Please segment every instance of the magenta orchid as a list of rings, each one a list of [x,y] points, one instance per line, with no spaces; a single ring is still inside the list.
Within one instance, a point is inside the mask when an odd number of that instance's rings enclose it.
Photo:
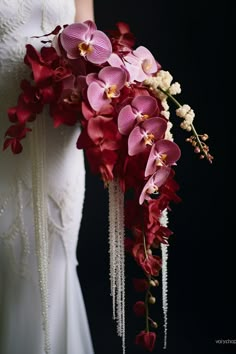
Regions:
[[[137,96],[132,100],[131,104],[126,106],[122,108],[118,116],[118,128],[121,134],[128,135],[133,128],[134,128],[135,124],[144,121],[149,118],[154,116],[157,112],[158,107],[157,102],[155,98],[151,96]]]
[[[166,167],[162,166],[164,167],[159,167],[157,171],[151,176],[145,185],[140,195],[139,202],[140,205],[143,204],[144,200],[149,200],[151,199],[150,195],[155,194],[157,194],[159,189],[166,181],[171,171],[171,169],[170,167]]]
[[[92,63],[97,64],[102,64],[106,62],[110,56],[112,52],[112,48],[110,40],[104,32],[97,30],[96,24],[91,21],[86,21],[82,23],[75,23],[70,25],[65,28],[61,34],[60,38],[62,46],[66,52],[68,58],[72,59],[76,59],[81,56],[85,58]]]
[[[162,138],[166,130],[167,126],[167,121],[162,118],[154,117],[145,121],[140,125],[135,127],[131,132],[128,139],[128,154],[131,156],[138,154],[144,151],[145,151],[147,146],[152,146],[155,142],[157,140]]]
[[[179,146],[175,143],[169,140],[168,140],[163,139],[158,141],[152,146],[148,160],[145,171],[145,177],[149,176],[155,173],[157,167],[162,166],[170,166],[174,164],[180,158],[181,154],[181,152]]]
[[[86,80],[88,85],[87,96],[89,102],[91,106],[95,111],[99,111],[102,107],[111,102],[113,98],[119,97],[120,91],[124,86],[126,82],[126,72],[122,69],[114,67],[106,67],[101,69],[98,75],[94,74],[88,75]]]
[[[154,73],[156,73],[158,69],[157,63],[151,52],[146,48],[142,46],[141,46],[132,52],[127,54],[124,58],[125,65],[130,75],[130,81],[134,82],[135,81],[142,82],[148,77]]]

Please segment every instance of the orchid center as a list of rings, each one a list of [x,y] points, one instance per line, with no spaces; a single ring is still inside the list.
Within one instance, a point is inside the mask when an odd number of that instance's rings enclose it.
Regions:
[[[84,42],[80,42],[82,43],[78,44],[78,49],[80,53],[80,55],[84,57],[85,56],[89,53],[91,53],[93,49],[93,46],[92,48],[91,44]]]
[[[145,59],[142,63],[142,68],[144,72],[149,72],[152,66],[151,62],[149,61],[151,60]]]
[[[167,154],[163,154],[165,153],[161,154],[157,154],[156,161],[156,165],[159,166],[164,166],[166,162],[167,158]]]
[[[155,136],[151,133],[150,134],[146,133],[145,132],[144,138],[143,136],[145,143],[145,145],[150,145],[152,146],[155,140]]]
[[[140,122],[147,120],[149,117],[149,115],[147,114],[138,113],[136,116],[137,121]]]
[[[112,85],[108,87],[105,90],[105,91],[107,98],[111,99],[112,98],[118,97],[119,95],[117,89],[117,85]]]
[[[147,193],[150,194],[157,194],[159,189],[155,184],[152,184],[152,186],[151,184],[147,190]]]

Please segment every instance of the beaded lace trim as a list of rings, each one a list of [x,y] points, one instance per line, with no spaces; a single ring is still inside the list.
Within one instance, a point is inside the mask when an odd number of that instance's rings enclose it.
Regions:
[[[120,188],[118,180],[114,180],[109,183],[109,237],[110,269],[110,273],[111,293],[113,305],[113,319],[115,319],[117,323],[117,333],[122,339],[123,354],[125,353],[125,250],[124,239],[125,235],[124,226],[124,195]]]
[[[167,349],[167,336],[168,316],[168,263],[167,265],[168,257],[168,245],[166,244],[161,243],[162,261],[162,303],[164,319],[164,342],[163,349]],[[168,223],[168,216],[167,209],[165,209],[162,214],[160,221],[161,225],[167,227]]]
[[[34,214],[35,241],[38,264],[39,283],[41,298],[42,315],[45,338],[44,348],[46,354],[50,352],[49,330],[48,315],[48,309],[49,305],[48,294],[48,240],[47,217],[47,193],[45,179],[45,157],[46,145],[45,136],[44,117],[41,117],[34,122],[34,128],[31,135],[32,169],[32,190]]]

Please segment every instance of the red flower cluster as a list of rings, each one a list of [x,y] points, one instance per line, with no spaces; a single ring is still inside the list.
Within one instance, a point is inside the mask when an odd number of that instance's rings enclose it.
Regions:
[[[40,49],[40,53],[31,45],[26,46],[25,64],[29,67],[32,73],[32,80],[28,81],[24,79],[21,84],[22,91],[19,97],[17,105],[8,110],[9,120],[14,124],[6,131],[4,149],[10,146],[15,154],[22,152],[22,140],[33,127],[32,123],[47,105],[55,127],[62,124],[71,125],[80,124],[82,129],[77,141],[77,149],[84,149],[92,172],[99,175],[107,186],[114,178],[119,180],[121,188],[125,195],[125,227],[131,231],[125,241],[126,249],[143,271],[143,278],[134,280],[134,290],[145,293],[145,301],[138,301],[134,306],[134,312],[139,316],[146,316],[146,328],[137,335],[135,343],[150,351],[153,350],[157,335],[149,330],[149,324],[156,329],[157,325],[149,316],[149,305],[156,303],[150,289],[158,285],[157,277],[162,267],[162,261],[159,252],[161,243],[167,244],[172,231],[161,224],[160,219],[164,210],[170,210],[170,203],[181,201],[176,193],[179,187],[175,180],[173,167],[180,156],[180,149],[168,136],[169,122],[164,112],[163,101],[156,94],[155,90],[146,84],[144,80],[155,76],[160,69],[160,65],[145,46],[134,49],[134,36],[130,33],[129,26],[123,23],[117,24],[117,30],[108,32],[108,36],[97,29],[93,22],[87,21],[83,23],[56,28],[51,34],[55,37]],[[166,90],[166,97],[170,94]]]

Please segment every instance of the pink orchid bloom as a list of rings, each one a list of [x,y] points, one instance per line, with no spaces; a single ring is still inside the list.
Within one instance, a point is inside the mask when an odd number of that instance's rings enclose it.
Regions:
[[[162,118],[154,117],[145,121],[140,125],[135,127],[131,132],[128,139],[128,155],[133,156],[142,152],[146,149],[147,145],[152,146],[155,142],[155,141],[163,137],[167,127],[167,122]]]
[[[151,52],[146,48],[142,46],[140,46],[135,50],[131,53],[127,54],[124,58],[125,66],[128,71],[130,75],[130,80],[133,81],[143,82],[146,78],[155,73],[158,69],[157,63]]]
[[[179,146],[175,143],[169,140],[168,140],[163,139],[158,141],[152,146],[145,170],[145,177],[151,175],[156,172],[157,167],[166,166],[170,166],[174,164],[180,158],[181,154],[181,152]]]
[[[110,56],[108,60],[108,63],[111,65],[109,66],[116,67],[124,67],[124,63],[118,54],[117,54],[113,52]]]
[[[66,27],[62,32],[60,36],[61,43],[63,47],[67,54],[68,58],[73,59],[79,58],[80,56],[84,57],[89,61],[95,64],[100,64],[105,63],[110,56],[112,52],[112,48],[110,40],[104,32],[98,30],[94,22],[90,21],[86,21],[82,23],[74,23]]]
[[[118,128],[121,134],[126,135],[128,135],[133,128],[134,128],[135,124],[146,120],[147,119],[151,117],[156,113],[158,106],[157,107],[157,102],[155,98],[151,96],[145,96],[141,95],[143,96],[138,96],[133,99],[130,105],[126,105],[126,106],[122,108],[118,116]]]
[[[122,60],[120,56],[113,52],[110,56],[108,60],[106,61],[108,62],[110,66],[115,67],[121,68],[126,72],[127,78],[127,83],[131,83],[130,76],[128,71],[123,60]]]
[[[159,167],[157,171],[151,176],[145,185],[140,195],[139,202],[140,205],[143,204],[144,200],[149,200],[151,199],[150,195],[155,194],[157,194],[160,187],[164,184],[168,177],[172,168],[168,167],[162,166],[164,167]]]
[[[86,80],[88,85],[87,96],[90,104],[92,108],[96,111],[100,111],[103,106],[110,103],[113,98],[119,97],[120,91],[124,86],[126,81],[126,75],[125,71],[119,68],[111,67],[106,67],[101,69],[98,75],[93,75],[95,74],[88,75]]]

